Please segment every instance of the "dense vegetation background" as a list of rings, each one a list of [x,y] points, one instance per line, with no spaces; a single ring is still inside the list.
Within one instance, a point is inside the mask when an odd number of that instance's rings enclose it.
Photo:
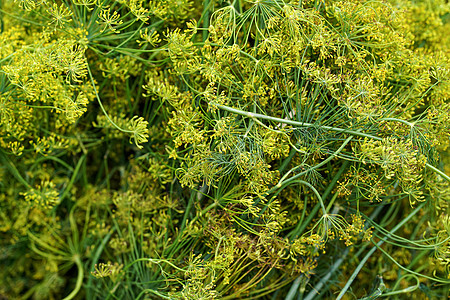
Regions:
[[[450,162],[449,3],[445,0],[328,1],[248,0],[62,0],[4,0],[0,2],[0,299],[323,299],[443,299],[449,296],[450,272]]]

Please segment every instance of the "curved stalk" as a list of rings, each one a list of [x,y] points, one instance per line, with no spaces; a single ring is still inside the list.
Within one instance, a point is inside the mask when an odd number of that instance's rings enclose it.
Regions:
[[[106,111],[98,94],[93,77],[93,76],[90,69],[89,64],[86,64],[90,79],[97,101],[98,102],[103,113],[110,123],[117,129],[125,133],[134,133],[134,131],[128,130],[120,127],[111,119],[109,115]]]
[[[159,292],[152,289],[145,289],[137,296],[136,300],[141,299],[141,297],[145,295],[147,293],[151,293],[161,298],[162,299],[173,299],[160,293]]]
[[[352,139],[351,135],[350,137],[349,137],[345,140],[339,148],[326,159],[318,164],[306,170],[295,175],[288,179],[284,180],[287,174],[288,174],[293,171],[291,170],[279,181],[275,187],[279,188],[283,185],[285,185],[290,182],[303,175],[326,164],[337,156]]]
[[[344,287],[339,294],[336,299],[336,300],[340,300],[345,294],[357,276],[368,260],[377,249],[381,249],[382,248],[378,248],[384,243],[384,240],[380,240],[379,242],[375,244],[372,248],[360,262],[359,264],[354,271]],[[390,234],[387,235],[386,238],[389,238],[391,234],[393,234],[412,218],[415,215],[420,211],[425,204],[426,203],[421,203],[418,207],[405,218],[396,226],[391,230]]]
[[[415,124],[401,119],[393,118],[383,118],[379,121],[393,121],[402,123],[412,128],[413,126],[414,128]]]
[[[214,103],[210,104],[223,110],[252,118],[256,118],[290,125],[302,127],[315,127],[315,125],[311,123],[301,122],[290,120],[269,116],[262,114],[248,112],[237,109],[227,106]],[[378,140],[382,141],[382,138],[367,134],[362,132],[341,128],[322,125],[323,126],[319,126],[324,129],[341,133],[346,133],[350,134],[354,136],[366,137],[372,139]]]
[[[327,211],[325,207],[321,196],[315,187],[309,183],[305,181],[301,180],[298,181],[298,182],[309,187],[315,194],[317,197],[321,206],[323,213],[324,216],[327,215]]]
[[[282,123],[295,126],[304,127],[315,127],[315,125],[311,123],[301,122],[290,120],[283,119],[262,114],[248,112],[237,109],[227,106],[214,103],[210,104],[216,107],[229,112],[234,113],[254,119],[255,118],[264,119],[270,121]],[[328,130],[337,132],[342,133],[346,133],[355,136],[363,137],[368,138],[380,141],[384,140],[380,137],[376,136],[353,130],[349,130],[344,128],[334,127],[322,125],[321,128]],[[442,171],[428,163],[424,165],[438,174],[443,177],[446,181],[450,182],[450,177]],[[383,120],[387,120],[390,118],[386,118]],[[395,119],[396,121],[401,120],[399,119]],[[413,125],[408,122],[408,125]]]
[[[64,300],[70,300],[74,298],[77,295],[81,288],[83,282],[84,274],[84,269],[79,255],[77,253],[73,258],[76,265],[77,265],[78,271],[77,281],[74,289],[68,296],[63,299]]]

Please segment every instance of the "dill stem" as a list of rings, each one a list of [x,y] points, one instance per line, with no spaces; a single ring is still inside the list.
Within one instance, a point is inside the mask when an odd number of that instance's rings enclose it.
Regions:
[[[210,1],[208,0],[204,0],[203,5],[203,14],[202,12],[203,26],[204,28],[208,28],[209,27],[210,9]],[[207,40],[209,33],[207,30],[202,32],[202,41],[204,42]]]
[[[449,182],[450,182],[450,177],[442,171],[430,164],[426,163],[426,166],[430,169],[437,173],[438,174],[442,177]]]
[[[129,264],[124,268],[124,271],[128,270],[131,266],[138,262],[142,262],[142,261],[146,262],[150,262],[158,265],[162,262],[166,263],[167,264],[177,270],[183,272],[187,271],[185,270],[180,268],[174,264],[167,260],[163,259],[142,258],[141,258],[135,260]]]
[[[211,209],[216,207],[218,206],[218,202],[214,202],[204,209],[197,215],[191,220],[191,223],[193,223],[197,220],[199,216],[202,216]]]
[[[160,293],[159,292],[152,289],[146,289],[144,290],[137,296],[136,300],[141,299],[141,297],[147,293],[151,293],[161,298],[162,299],[170,299],[168,300],[173,299]]]
[[[75,263],[77,266],[78,270],[78,274],[76,283],[75,288],[68,296],[63,299],[64,300],[70,300],[74,298],[78,293],[81,288],[83,282],[84,274],[84,269],[79,255],[77,253],[73,258]]]
[[[186,207],[182,221],[180,227],[180,231],[179,229],[180,234],[182,233],[186,226],[187,219],[191,209],[192,209],[193,203],[195,197],[193,193],[190,198]],[[177,238],[178,240],[178,235]]]
[[[228,112],[234,113],[251,118],[255,118],[264,119],[270,121],[282,123],[295,126],[304,127],[316,127],[317,125],[311,123],[301,122],[290,120],[269,116],[262,114],[248,112],[227,106],[214,103],[210,104]],[[363,137],[368,138],[375,140],[382,141],[383,138],[361,132],[347,129],[343,128],[321,125],[320,127],[328,130],[342,133],[346,133],[355,136]],[[437,173],[447,181],[450,182],[450,177],[442,171],[432,165],[428,163],[425,163],[425,166],[430,169]],[[393,118],[386,118],[383,120],[391,119]],[[409,121],[408,124],[413,125]],[[394,119],[398,121],[401,119]]]
[[[448,285],[450,282],[450,280],[442,280],[438,278],[434,277],[435,278],[425,275],[421,274],[417,272],[410,270],[399,263],[396,260],[377,244],[375,244],[375,248],[378,249],[385,255],[396,265],[401,269],[405,271],[414,275],[418,276],[431,280],[444,284]],[[381,242],[384,240],[380,241]]]
[[[341,291],[336,299],[336,300],[340,300],[345,294],[354,280],[357,276],[367,261],[372,255],[385,241],[386,240],[380,240],[379,242],[375,244],[375,245],[366,255],[361,261],[342,290]],[[390,233],[384,238],[387,239],[393,234],[412,218],[415,215],[422,209],[425,204],[426,203],[421,203],[418,207],[405,218],[390,231]]]
[[[105,116],[112,125],[117,129],[125,133],[134,133],[134,131],[124,129],[115,124],[106,111],[98,94],[93,77],[93,76],[90,69],[89,64],[86,64],[92,86],[93,87],[96,98],[99,104],[101,109]]]
[[[301,180],[298,181],[298,182],[309,187],[316,195],[318,199],[322,209],[323,213],[323,215],[327,215],[327,211],[325,207],[321,196],[315,187],[309,183],[305,181]]]
[[[214,103],[210,104],[223,110],[252,118],[257,118],[275,122],[282,123],[295,126],[304,127],[317,127],[317,125],[311,123],[301,122],[290,120],[269,116],[262,114],[248,112],[237,109],[227,106]],[[357,131],[341,128],[322,125],[321,124],[321,128],[342,133],[347,133],[356,136],[365,137],[377,140],[382,140],[382,138],[367,134]]]
[[[412,123],[408,122],[408,121],[396,118],[384,118],[379,121],[393,121],[402,123],[412,128],[416,124]]]
[[[346,248],[341,256],[327,271],[325,276],[320,280],[308,294],[304,300],[310,300],[314,299],[314,297],[323,295],[327,291],[329,290],[329,286],[324,286],[330,278],[336,271],[344,261],[349,252],[349,248]],[[383,208],[382,206],[378,206],[368,219],[373,219],[380,214]],[[371,225],[366,220],[365,225],[365,231]],[[362,251],[360,251],[352,256],[356,259]],[[364,245],[362,249],[366,249]],[[316,294],[320,291],[319,295]]]
[[[289,183],[303,175],[326,164],[337,156],[350,141],[351,141],[352,137],[350,135],[339,148],[326,159],[318,164],[310,168],[309,169],[299,173],[284,181],[285,177],[285,176],[281,179],[275,187],[278,188]],[[289,174],[292,170],[288,172]]]
[[[21,183],[26,187],[29,189],[31,189],[31,187],[28,183],[21,175],[17,169],[14,165],[9,159],[3,152],[0,148],[0,159],[14,177]]]
[[[319,282],[309,294],[308,292],[308,294],[304,300],[312,300],[316,295],[316,291],[321,291],[321,290],[325,284],[336,271],[344,261],[346,258],[349,252],[349,248],[346,248],[340,256],[340,258],[329,268],[327,273],[326,274]]]

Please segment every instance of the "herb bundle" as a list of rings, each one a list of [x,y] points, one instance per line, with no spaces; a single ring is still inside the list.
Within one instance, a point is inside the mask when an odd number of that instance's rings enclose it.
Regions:
[[[450,37],[450,4],[444,0],[329,1],[247,0],[5,0],[0,3],[0,267],[0,299],[360,299],[440,299],[450,295],[450,155]]]

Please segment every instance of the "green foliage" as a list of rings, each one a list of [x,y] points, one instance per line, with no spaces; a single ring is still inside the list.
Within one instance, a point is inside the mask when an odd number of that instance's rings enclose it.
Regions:
[[[448,297],[450,280],[450,112],[449,3],[440,0],[420,1],[393,0],[383,1],[189,0],[62,0],[7,0],[0,2],[0,266],[0,299],[310,299],[434,299]]]

